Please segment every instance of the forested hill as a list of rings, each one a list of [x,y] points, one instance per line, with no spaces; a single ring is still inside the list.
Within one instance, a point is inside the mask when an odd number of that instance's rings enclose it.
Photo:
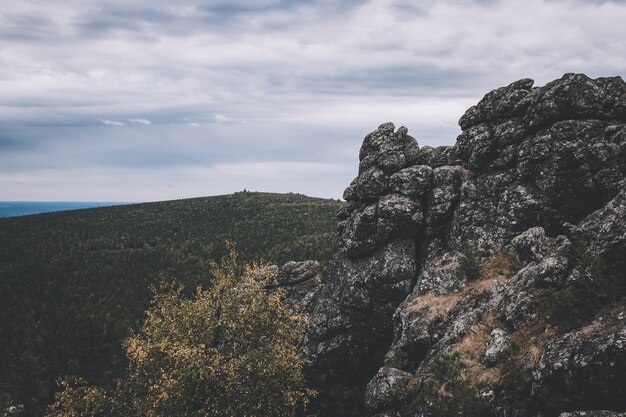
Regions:
[[[336,250],[335,230],[338,201],[306,197],[302,195],[242,192],[231,195],[61,212],[0,220],[0,402],[13,401],[41,408],[48,401],[55,379],[64,375],[79,375],[94,383],[107,383],[124,364],[120,343],[141,321],[150,296],[149,286],[175,278],[191,288],[210,279],[208,269],[210,260],[219,259],[225,252],[225,240],[234,241],[243,261],[267,260],[278,265],[290,260],[316,259],[326,266]]]

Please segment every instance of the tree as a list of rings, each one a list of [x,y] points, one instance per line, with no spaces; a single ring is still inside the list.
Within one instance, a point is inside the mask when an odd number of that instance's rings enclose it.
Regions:
[[[181,286],[167,285],[156,294],[140,332],[126,340],[125,344],[129,365],[126,376],[118,381],[112,396],[112,414],[153,417],[178,416],[230,416],[234,417],[267,416],[292,416],[299,407],[304,407],[313,392],[305,387],[302,371],[303,362],[297,355],[297,345],[302,335],[304,318],[293,313],[283,302],[280,292],[268,292],[263,288],[275,279],[275,273],[265,265],[246,266],[239,274],[236,252],[231,248],[230,257],[213,266],[214,281],[208,289],[198,288],[192,297],[186,297]],[[69,407],[59,408],[62,399],[83,397],[67,394],[72,387],[66,386],[49,409],[48,417],[70,417],[76,415],[65,411]],[[101,416],[105,406],[96,408],[99,413],[84,414],[80,416]],[[100,392],[104,399],[108,398],[106,393]],[[82,391],[93,393],[81,386]]]

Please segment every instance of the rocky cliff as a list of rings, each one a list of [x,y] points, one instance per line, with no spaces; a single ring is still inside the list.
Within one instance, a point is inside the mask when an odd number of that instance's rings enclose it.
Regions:
[[[406,129],[387,122],[365,137],[359,156],[359,174],[344,192],[345,203],[338,214],[341,249],[328,279],[299,292],[302,310],[309,314],[309,327],[300,353],[311,361],[306,374],[319,393],[310,412],[318,416],[370,416],[467,415],[528,416],[587,415],[610,416],[626,410],[626,324],[624,295],[626,256],[626,84],[620,77],[591,79],[583,75],[569,74],[542,87],[533,87],[533,80],[524,79],[490,92],[460,118],[461,133],[452,147],[420,147]],[[309,282],[297,277],[314,274],[292,265],[286,271],[300,271],[285,282]]]

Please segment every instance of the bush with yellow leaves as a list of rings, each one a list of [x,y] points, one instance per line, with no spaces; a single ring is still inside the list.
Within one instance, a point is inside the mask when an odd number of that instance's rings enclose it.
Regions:
[[[180,416],[229,416],[233,417],[290,416],[306,405],[313,392],[306,388],[302,372],[303,361],[297,356],[297,346],[302,336],[304,318],[293,313],[283,302],[280,292],[269,292],[264,288],[275,279],[275,273],[265,265],[248,266],[239,274],[236,252],[231,248],[231,255],[213,267],[214,280],[208,289],[198,288],[193,297],[185,297],[181,286],[168,285],[156,294],[143,326],[137,334],[127,339],[125,344],[129,365],[126,375],[117,382],[112,394],[107,394],[104,390],[66,383],[48,410],[47,417],[105,417],[111,415],[126,415],[151,417]],[[87,411],[77,413],[77,406]],[[92,403],[96,406],[82,407]]]

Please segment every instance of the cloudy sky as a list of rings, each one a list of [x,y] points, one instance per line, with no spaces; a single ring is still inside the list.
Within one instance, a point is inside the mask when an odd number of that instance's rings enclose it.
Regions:
[[[626,1],[558,0],[366,0],[90,0],[0,0],[0,200],[123,201],[149,201],[231,193],[242,189],[281,192],[298,192],[316,196],[339,198],[357,170],[358,149],[364,136],[384,121],[407,126],[420,145],[452,144],[459,132],[457,122],[463,111],[492,89],[529,76],[540,86],[569,72],[583,72],[592,77],[626,74]]]

